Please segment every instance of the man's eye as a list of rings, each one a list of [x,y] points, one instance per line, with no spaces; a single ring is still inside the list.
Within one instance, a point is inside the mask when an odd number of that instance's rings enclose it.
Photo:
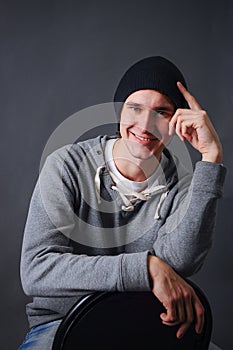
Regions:
[[[142,108],[133,106],[128,107],[133,110],[135,112],[140,113],[142,110]]]
[[[166,116],[167,114],[167,112],[163,111],[158,111],[157,113],[161,115]]]
[[[167,119],[170,119],[171,118],[171,114],[169,112],[165,111],[157,111],[158,115],[159,115]]]

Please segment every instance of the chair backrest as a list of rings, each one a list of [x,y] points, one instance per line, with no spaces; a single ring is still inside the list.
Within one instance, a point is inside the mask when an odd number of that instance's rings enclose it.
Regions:
[[[52,350],[80,350],[95,349],[108,350],[131,349],[138,348],[145,349],[149,348],[165,350],[207,350],[210,342],[212,329],[212,316],[210,306],[206,297],[202,291],[191,282],[205,308],[205,323],[203,331],[201,335],[196,334],[193,323],[182,339],[176,339],[176,332],[179,326],[167,326],[163,325],[160,318],[160,314],[164,311],[164,307],[153,294],[152,292],[97,292],[84,297],[73,306],[61,323],[56,334]]]

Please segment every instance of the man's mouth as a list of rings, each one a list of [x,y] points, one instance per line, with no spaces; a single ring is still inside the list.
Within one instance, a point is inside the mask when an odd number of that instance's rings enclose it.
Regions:
[[[132,132],[130,133],[137,139],[141,141],[148,142],[155,141],[159,139],[156,137],[144,137],[136,134]]]
[[[139,139],[143,141],[152,141],[158,139],[156,138],[148,138],[142,137],[138,135],[135,134],[134,136]]]

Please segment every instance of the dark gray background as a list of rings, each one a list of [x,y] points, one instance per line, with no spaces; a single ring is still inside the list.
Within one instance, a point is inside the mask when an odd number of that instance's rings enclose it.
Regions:
[[[92,105],[111,101],[115,88],[122,73],[135,61],[149,55],[163,55],[178,65],[186,77],[189,87],[200,103],[209,113],[222,141],[224,149],[224,162],[228,169],[224,198],[219,201],[216,231],[214,244],[203,268],[194,278],[208,295],[214,313],[214,324],[213,341],[225,350],[232,350],[232,297],[233,293],[232,272],[232,207],[233,190],[231,182],[232,165],[232,151],[233,101],[232,86],[233,58],[232,38],[233,8],[231,1],[124,1],[9,1],[0,1],[1,70],[0,75],[1,142],[1,314],[1,349],[16,350],[24,337],[27,327],[25,305],[28,300],[21,288],[19,273],[20,252],[24,228],[30,197],[38,175],[40,158],[47,140],[56,127],[65,119],[79,110]],[[191,151],[194,162],[199,156]]]

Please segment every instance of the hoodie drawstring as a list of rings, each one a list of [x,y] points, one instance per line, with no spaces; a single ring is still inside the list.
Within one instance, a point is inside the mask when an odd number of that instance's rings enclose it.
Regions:
[[[154,217],[155,221],[156,220],[160,218],[160,213],[162,205],[167,196],[169,191],[164,192],[162,193],[158,204],[156,210]]]
[[[97,168],[94,180],[95,184],[95,190],[98,203],[99,204],[101,203],[100,194],[100,173],[104,168],[104,166],[101,166]]]
[[[134,203],[138,199],[146,201],[146,200],[150,199],[152,194],[159,191],[163,190],[158,203],[154,217],[154,219],[160,219],[160,213],[162,205],[167,196],[169,192],[166,186],[162,185],[158,185],[151,188],[150,191],[135,192],[135,191],[129,189],[125,186],[123,182],[119,181],[117,177],[110,171],[109,172],[115,184],[110,187],[119,193],[121,197],[124,204],[121,208],[124,211],[128,212],[134,210]],[[97,200],[99,204],[101,203],[100,194],[100,173],[105,167],[100,165],[97,169],[94,181],[95,181],[95,188]],[[127,197],[133,197],[130,199]],[[167,190],[164,192],[165,188]]]

